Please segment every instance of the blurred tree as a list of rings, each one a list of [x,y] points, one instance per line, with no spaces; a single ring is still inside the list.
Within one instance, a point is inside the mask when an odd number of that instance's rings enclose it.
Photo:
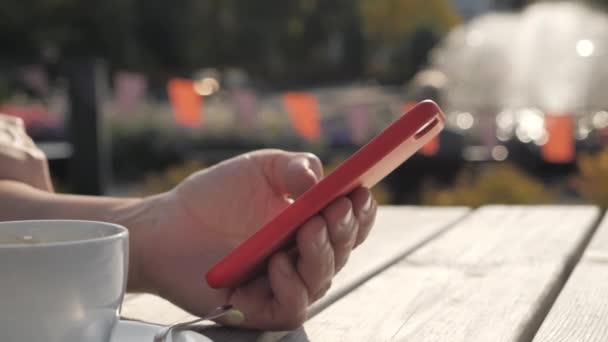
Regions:
[[[460,19],[448,0],[361,0],[360,8],[363,28],[368,38],[374,38],[384,42],[398,43],[422,26],[428,27],[437,32],[445,32],[460,23]]]
[[[97,56],[107,59],[111,68],[128,68],[155,74],[162,79],[168,74],[189,74],[199,68],[210,67],[237,66],[277,81],[336,80],[358,77],[368,62],[363,51],[376,51],[379,46],[395,46],[394,50],[406,58],[420,59],[417,52],[408,47],[407,40],[417,36],[419,41],[430,42],[459,21],[447,0],[339,0],[330,1],[312,0],[274,0],[256,1],[218,0],[91,0],[23,0],[19,1],[0,1],[0,43],[4,47],[0,59],[17,61],[21,63],[85,56]]]
[[[608,170],[608,149],[605,149],[595,154],[588,154],[580,156],[577,162],[579,173],[573,180],[573,183],[582,196],[589,201],[605,209],[608,209],[608,177],[606,177]]]
[[[77,0],[30,0],[17,2],[11,1],[0,1],[0,43],[4,46],[2,57],[7,58],[16,58],[27,61],[39,60],[42,54],[55,54],[54,49],[59,48],[63,53],[70,54],[89,55],[102,54],[110,59],[122,59],[129,44],[132,0],[81,1]]]
[[[371,60],[371,72],[379,76],[388,76],[388,79],[397,81],[409,78],[421,67],[426,63],[426,57],[428,53],[438,40],[440,36],[461,22],[460,18],[448,0],[360,0],[360,12],[362,25],[366,40],[366,47]]]
[[[478,207],[489,204],[546,204],[555,203],[559,198],[557,191],[545,188],[544,184],[513,165],[508,164],[496,164],[488,165],[476,172],[469,170],[462,173],[454,186],[450,188],[439,188],[435,185],[430,183],[424,184],[422,199],[423,205],[460,206]]]
[[[179,0],[179,5],[157,0],[146,1],[134,0],[140,9],[137,21],[137,39],[142,45],[141,58],[158,56],[157,61],[158,66],[168,68],[179,66],[186,71],[207,66],[240,66],[257,73],[272,77],[276,80],[292,81],[337,76],[344,73],[352,77],[361,69],[361,46],[356,2],[346,0],[328,1],[306,0],[268,0],[261,2],[246,2],[231,0]]]

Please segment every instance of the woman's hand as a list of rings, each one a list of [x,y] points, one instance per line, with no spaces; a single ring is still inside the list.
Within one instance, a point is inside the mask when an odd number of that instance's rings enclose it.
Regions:
[[[314,155],[303,153],[292,153],[276,150],[263,150],[239,156],[193,175],[172,191],[144,201],[144,209],[133,217],[131,227],[134,272],[132,288],[143,288],[160,295],[194,314],[203,315],[218,305],[231,304],[245,315],[242,322],[228,321],[224,323],[259,329],[290,329],[301,325],[305,319],[307,307],[326,293],[335,274],[344,266],[352,250],[366,238],[373,224],[377,206],[368,189],[358,188],[347,196],[340,197],[300,227],[296,237],[298,256],[295,261],[280,251],[271,257],[267,272],[238,288],[217,290],[209,288],[203,276],[216,262],[290,204],[291,198],[297,197],[320,180],[322,176],[321,162]]]
[[[10,180],[24,183],[44,191],[53,192],[53,186],[51,180],[46,157],[42,151],[38,149],[32,140],[25,131],[23,121],[19,118],[0,114],[0,180]]]

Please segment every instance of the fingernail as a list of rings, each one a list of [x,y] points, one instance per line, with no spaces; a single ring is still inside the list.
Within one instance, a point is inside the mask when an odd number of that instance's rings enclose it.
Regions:
[[[353,208],[350,208],[343,219],[341,223],[342,225],[342,227],[348,227],[352,226],[352,223],[354,219],[354,215],[352,209]]]
[[[291,174],[297,175],[297,177],[304,177],[306,178],[310,176],[314,181],[315,184],[319,179],[314,171],[310,166],[309,160],[305,158],[299,158],[291,161],[288,167]]]
[[[282,257],[280,262],[279,263],[279,269],[281,273],[284,277],[288,278],[292,276],[292,266],[290,262],[287,257]]]
[[[290,163],[289,167],[293,168],[300,169],[310,170],[308,158],[307,160],[305,157],[301,157],[299,158],[293,159]]]
[[[235,309],[231,309],[226,315],[226,319],[229,325],[240,325],[244,322],[245,318],[243,313],[239,310]]]
[[[362,208],[362,210],[366,212],[370,210],[372,206],[372,198],[371,194],[369,194],[367,199]]]

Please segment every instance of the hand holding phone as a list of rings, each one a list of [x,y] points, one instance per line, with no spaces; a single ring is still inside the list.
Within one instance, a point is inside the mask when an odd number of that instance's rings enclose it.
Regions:
[[[306,192],[248,239],[238,246],[209,270],[205,277],[212,288],[232,288],[244,283],[263,270],[269,257],[278,250],[289,246],[299,226],[316,214],[335,199],[348,193],[360,186],[371,188],[422,147],[443,129],[445,121],[443,114],[433,101],[424,101],[399,118],[344,162],[334,171]]]

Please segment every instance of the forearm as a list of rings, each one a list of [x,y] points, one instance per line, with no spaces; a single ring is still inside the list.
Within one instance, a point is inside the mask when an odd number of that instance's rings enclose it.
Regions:
[[[58,194],[42,191],[25,184],[13,181],[0,180],[0,221],[50,219],[65,219],[103,221],[123,225],[129,229],[130,239],[129,289],[133,291],[146,290],[145,286],[138,276],[139,263],[140,236],[147,223],[146,214],[150,206],[147,200],[135,198],[120,198],[85,196]]]
[[[38,190],[23,183],[3,180],[0,184],[0,198],[3,202],[0,208],[0,221],[36,219],[69,219],[92,220],[114,222],[116,218],[125,215],[130,209],[138,204],[142,200],[131,198],[120,198],[85,196],[58,194]]]

